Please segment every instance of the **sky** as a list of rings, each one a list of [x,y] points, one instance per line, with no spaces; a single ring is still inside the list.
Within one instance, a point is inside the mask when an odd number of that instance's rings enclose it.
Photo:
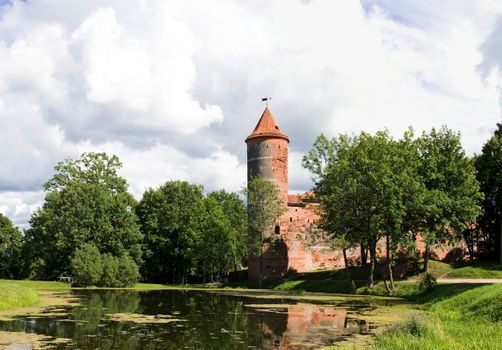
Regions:
[[[373,132],[386,128],[397,138],[410,126],[419,132],[444,125],[461,132],[463,145],[468,154],[478,154],[500,120],[502,71],[502,2],[497,0],[418,0],[414,1],[390,0],[333,1],[329,0],[172,1],[160,0],[74,0],[0,1],[0,212],[25,229],[31,214],[45,200],[41,185],[50,178],[57,162],[67,158],[78,158],[83,152],[100,151],[118,155],[124,165],[120,173],[129,183],[131,193],[139,200],[146,188],[157,187],[169,180],[178,179],[204,185],[206,192],[222,188],[237,192],[246,182],[246,149],[244,140],[256,124],[264,108],[261,97],[272,96],[270,108],[282,130],[290,137],[289,186],[291,192],[307,191],[312,186],[309,173],[301,167],[301,159],[321,132],[331,137],[341,133]]]

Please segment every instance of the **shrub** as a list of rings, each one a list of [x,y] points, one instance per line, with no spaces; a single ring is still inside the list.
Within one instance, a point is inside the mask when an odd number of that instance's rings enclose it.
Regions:
[[[89,243],[85,243],[76,249],[71,261],[71,269],[73,274],[73,278],[76,280],[78,285],[87,286],[94,285],[100,281],[103,271],[101,256],[99,250],[94,244]]]
[[[418,288],[421,293],[427,292],[433,289],[437,284],[436,278],[429,273],[423,273],[419,275],[418,284]]]
[[[119,269],[119,262],[117,258],[108,253],[102,254],[103,271],[99,285],[101,287],[121,287],[120,283],[118,279]]]
[[[126,287],[134,285],[138,280],[140,276],[139,273],[139,269],[137,265],[134,261],[127,253],[119,257],[112,256],[111,254],[106,253],[102,255],[103,267],[103,273],[98,286],[105,287]]]
[[[126,253],[119,258],[118,263],[119,261],[118,279],[120,282],[121,286],[125,287],[132,286],[138,281],[140,276],[138,267],[134,260]]]

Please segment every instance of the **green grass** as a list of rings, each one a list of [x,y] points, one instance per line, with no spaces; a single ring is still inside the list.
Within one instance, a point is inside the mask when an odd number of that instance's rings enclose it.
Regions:
[[[39,302],[39,297],[37,293],[33,290],[24,286],[14,283],[1,280],[0,283],[0,310],[5,309],[35,305]]]
[[[375,349],[461,349],[500,349],[502,342],[502,285],[471,286],[451,284],[437,287],[433,292],[425,296],[423,300],[426,311],[422,317],[406,320],[387,329],[377,340],[374,346]]]
[[[59,291],[70,290],[70,284],[65,282],[45,281],[23,280],[0,280],[0,284],[5,283],[14,283],[20,286],[35,290],[36,291]]]
[[[437,278],[487,278],[502,279],[502,264],[494,262],[488,261],[462,262],[453,264],[437,261],[429,261],[429,272]]]

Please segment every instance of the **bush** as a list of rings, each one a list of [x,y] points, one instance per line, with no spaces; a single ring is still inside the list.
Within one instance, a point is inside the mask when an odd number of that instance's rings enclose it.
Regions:
[[[140,276],[138,266],[130,256],[126,253],[119,257],[114,256],[109,253],[100,254],[98,248],[93,244],[86,243],[76,250],[74,255],[71,260],[71,265],[73,273],[73,277],[76,281],[76,285],[83,286],[97,285],[100,287],[126,287],[134,285],[138,280]]]
[[[127,253],[119,257],[115,257],[107,253],[102,255],[103,269],[103,273],[98,286],[105,287],[126,287],[133,286],[138,280],[140,276],[139,273],[139,268],[132,258]]]
[[[138,281],[140,276],[138,267],[134,260],[127,254],[122,255],[118,260],[118,266],[119,266],[117,278],[121,285],[121,286],[125,287],[132,286]]]
[[[117,258],[108,253],[102,254],[103,269],[103,273],[100,281],[99,282],[99,287],[121,287],[120,283],[118,279],[119,269],[119,262]]]
[[[435,278],[432,274],[428,273],[423,273],[419,275],[418,284],[418,288],[421,293],[427,292],[433,289],[437,284],[437,282]]]
[[[78,285],[87,286],[97,284],[100,280],[103,273],[102,259],[98,249],[94,244],[84,243],[78,248],[76,250],[71,260],[71,266],[73,277],[76,281]]]

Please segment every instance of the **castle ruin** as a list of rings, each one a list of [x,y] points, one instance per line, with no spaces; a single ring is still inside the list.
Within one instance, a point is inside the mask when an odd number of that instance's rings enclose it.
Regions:
[[[281,217],[275,227],[271,230],[271,234],[276,235],[273,245],[266,245],[263,257],[263,277],[270,279],[281,278],[290,270],[302,272],[325,268],[331,268],[337,265],[338,255],[325,244],[309,244],[307,235],[309,230],[319,218],[315,211],[316,204],[302,201],[304,195],[288,194],[288,151],[289,137],[280,130],[274,117],[267,106],[255,128],[245,141],[247,145],[247,155],[248,181],[257,176],[267,179],[277,185],[287,210]],[[248,277],[253,280],[258,279],[260,258],[250,255],[248,265]]]

